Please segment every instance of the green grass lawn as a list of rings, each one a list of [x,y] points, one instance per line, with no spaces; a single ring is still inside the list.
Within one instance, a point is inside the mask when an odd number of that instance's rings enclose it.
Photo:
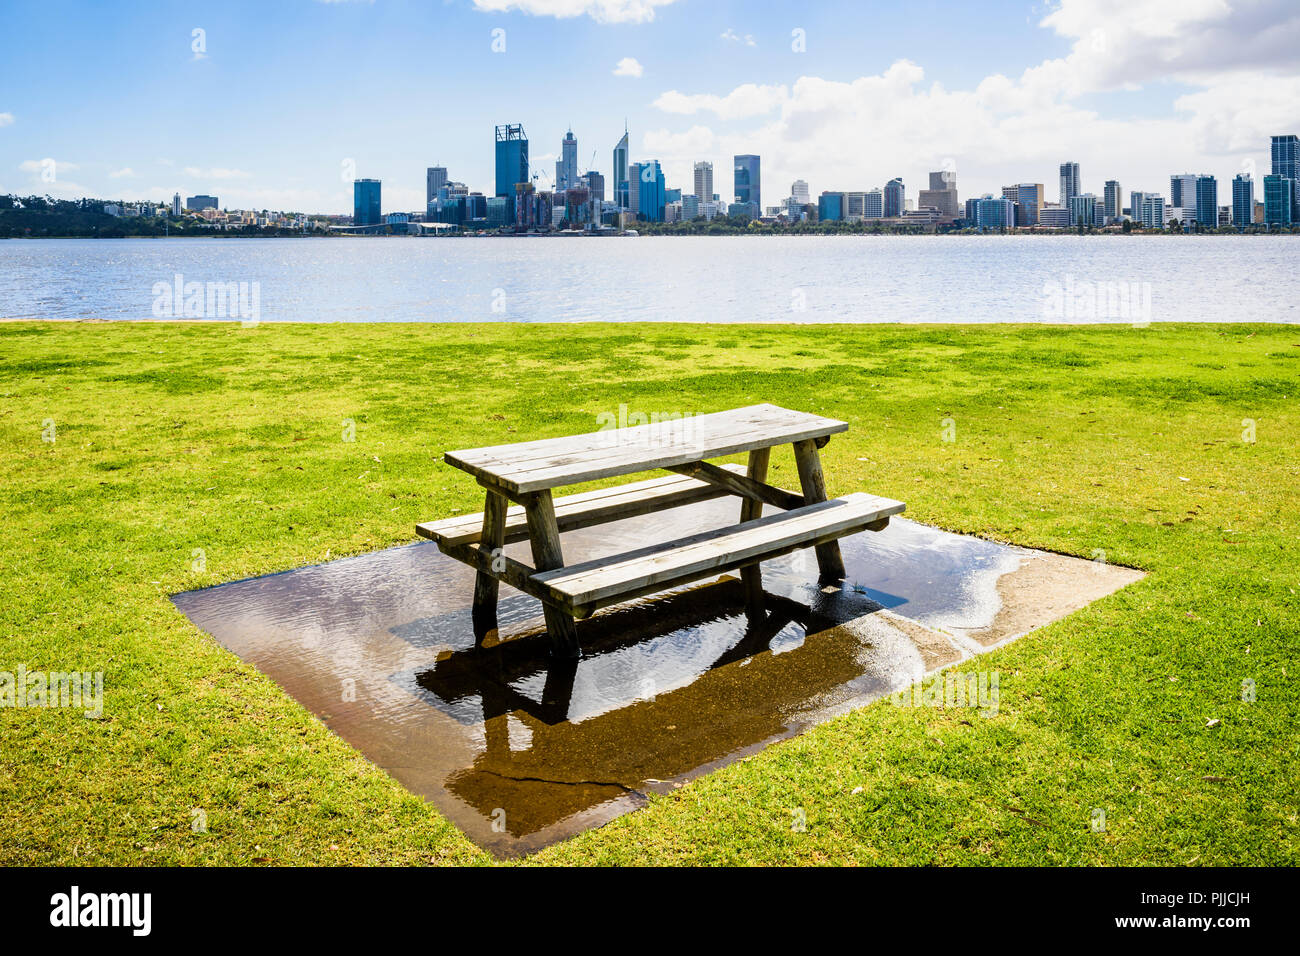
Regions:
[[[67,709],[0,708],[0,864],[493,863],[455,828],[359,755],[271,682],[198,631],[167,599],[170,593],[413,541],[415,522],[482,507],[472,479],[439,461],[444,450],[594,430],[599,412],[705,412],[763,401],[844,418],[852,427],[822,452],[832,494],[864,490],[906,500],[910,517],[948,529],[1144,568],[1147,579],[969,665],[1001,672],[998,716],[871,705],[701,779],[635,813],[530,858],[538,863],[1298,864],[1300,596],[1300,328],[1279,326],[1064,327],[300,325],[0,323],[0,670],[103,671],[106,709],[98,721]],[[772,480],[791,485],[793,462],[778,456]],[[942,419],[955,420],[956,442],[941,441]],[[192,832],[193,809],[206,813],[207,832]],[[1106,811],[1104,833],[1090,827],[1094,807]],[[794,810],[806,813],[807,832],[791,830]]]

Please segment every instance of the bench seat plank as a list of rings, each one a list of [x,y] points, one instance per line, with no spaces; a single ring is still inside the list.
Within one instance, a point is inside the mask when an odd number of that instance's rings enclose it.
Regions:
[[[557,602],[572,608],[576,616],[585,617],[596,609],[712,574],[734,569],[874,527],[878,529],[891,516],[905,511],[903,502],[863,493],[856,493],[774,515],[592,561],[533,575],[533,580],[551,590]]]
[[[444,460],[482,480],[518,494],[615,476],[658,469],[787,443],[822,438],[847,430],[847,423],[766,403],[733,410],[644,425],[536,441],[447,452]]]
[[[730,495],[727,489],[712,483],[680,475],[662,477],[556,498],[554,504],[559,532],[564,532]],[[481,538],[483,515],[479,513],[458,516],[416,525],[419,536],[450,545],[477,543]],[[525,508],[513,505],[506,512],[505,538],[507,542],[525,539],[528,533]],[[744,466],[732,464],[721,466],[731,473],[744,474]]]

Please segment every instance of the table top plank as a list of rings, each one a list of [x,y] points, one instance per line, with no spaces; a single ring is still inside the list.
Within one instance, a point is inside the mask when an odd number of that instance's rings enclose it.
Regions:
[[[490,484],[521,493],[645,471],[839,433],[849,428],[843,421],[763,404],[732,410],[636,426],[513,444],[447,452],[444,460]]]

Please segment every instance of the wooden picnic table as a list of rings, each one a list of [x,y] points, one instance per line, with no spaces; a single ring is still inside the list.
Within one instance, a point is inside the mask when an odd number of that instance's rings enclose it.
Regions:
[[[445,453],[446,462],[471,474],[485,489],[485,512],[419,524],[416,533],[435,541],[442,552],[477,569],[472,614],[478,644],[495,629],[499,581],[541,600],[553,655],[572,658],[580,654],[575,622],[602,608],[727,571],[740,569],[749,609],[760,614],[764,603],[759,562],[802,548],[814,547],[822,580],[839,580],[845,575],[837,539],[865,530],[881,531],[905,504],[863,492],[829,499],[818,453],[833,435],[849,428],[843,421],[765,404],[578,435]],[[560,533],[728,495],[740,497],[739,524],[572,565],[564,564]],[[766,483],[771,448],[791,443],[802,489],[797,493]],[[661,469],[674,475],[554,498],[554,488]],[[531,544],[533,567],[504,555],[504,544],[527,538]],[[748,452],[748,467],[710,464],[707,459]],[[762,516],[764,504],[782,509],[781,513]]]

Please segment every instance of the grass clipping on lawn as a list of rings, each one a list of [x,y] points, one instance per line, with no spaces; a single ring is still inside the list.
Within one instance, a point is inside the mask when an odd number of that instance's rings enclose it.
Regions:
[[[1300,632],[1300,329],[1284,326],[1039,327],[590,325],[305,325],[0,323],[0,496],[0,670],[103,671],[104,716],[90,720],[71,708],[0,708],[0,864],[492,863],[434,810],[376,769],[272,683],[200,632],[168,602],[168,594],[412,541],[415,522],[482,508],[476,484],[439,460],[445,450],[595,430],[599,413],[706,412],[765,401],[849,421],[822,453],[832,494],[863,490],[907,501],[909,517],[945,528],[1145,569],[1150,577],[974,664],[1001,672],[998,715],[873,704],[703,778],[642,810],[529,858],[542,863],[1300,864],[1295,777],[1300,740],[1295,672]],[[772,480],[792,482],[793,463],[776,454]]]

